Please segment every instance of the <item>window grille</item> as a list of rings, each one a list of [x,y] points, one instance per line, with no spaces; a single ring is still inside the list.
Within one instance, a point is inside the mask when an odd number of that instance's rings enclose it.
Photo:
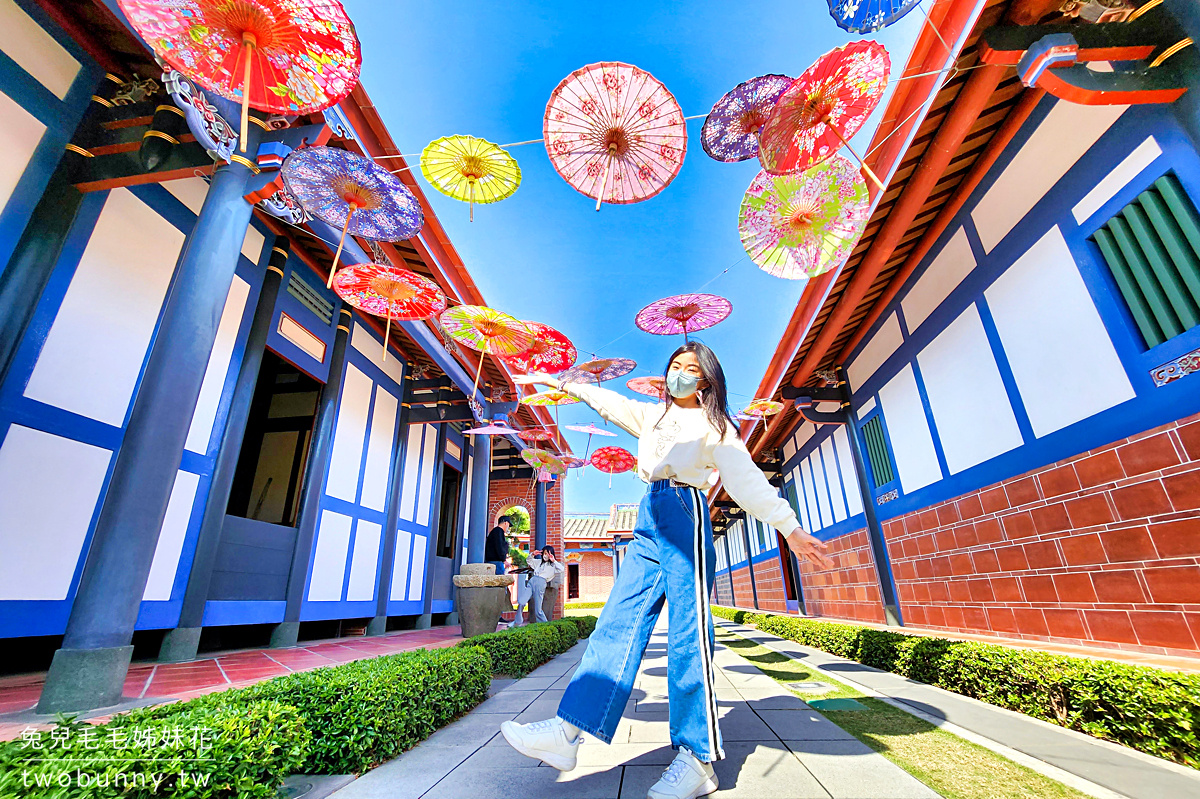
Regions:
[[[319,291],[300,276],[295,270],[291,272],[287,288],[288,292],[312,312],[327,325],[332,322],[334,306],[332,302],[321,295]]]
[[[868,457],[876,489],[895,480],[895,472],[888,453],[881,417],[876,415],[862,425],[862,431],[866,444]]]

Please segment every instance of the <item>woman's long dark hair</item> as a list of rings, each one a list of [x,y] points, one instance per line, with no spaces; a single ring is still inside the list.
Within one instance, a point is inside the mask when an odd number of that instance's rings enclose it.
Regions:
[[[667,409],[674,403],[674,399],[665,386],[665,381],[672,362],[680,355],[688,351],[695,355],[704,379],[708,385],[701,393],[701,405],[704,409],[709,424],[724,438],[729,426],[735,424],[728,406],[726,382],[723,370],[715,353],[706,345],[701,342],[693,340],[679,347],[669,358],[663,374],[666,408],[660,421],[665,417]]]

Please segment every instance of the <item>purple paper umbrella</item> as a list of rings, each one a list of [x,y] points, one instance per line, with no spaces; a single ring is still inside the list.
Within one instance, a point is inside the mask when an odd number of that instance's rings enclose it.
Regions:
[[[759,149],[758,132],[765,124],[781,94],[793,83],[793,79],[784,75],[770,74],[746,80],[719,99],[704,122],[701,132],[701,143],[704,150],[713,159],[723,162],[738,162],[756,157]]]
[[[630,359],[622,358],[601,358],[580,364],[562,373],[559,377],[563,382],[572,383],[602,382],[624,376],[636,368],[636,362]]]
[[[688,333],[712,327],[727,318],[732,311],[731,301],[719,296],[710,294],[681,294],[656,301],[640,310],[635,319],[636,326],[644,331],[656,335],[673,335],[683,333],[686,343]]]

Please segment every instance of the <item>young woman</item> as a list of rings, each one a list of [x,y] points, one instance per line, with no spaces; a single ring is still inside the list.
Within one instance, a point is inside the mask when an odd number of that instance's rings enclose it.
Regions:
[[[714,353],[703,343],[691,342],[674,351],[664,375],[667,391],[665,403],[638,402],[597,386],[566,383],[541,373],[516,378],[519,383],[555,386],[586,402],[603,416],[638,438],[638,474],[650,487],[640,505],[634,537],[582,660],[566,690],[555,718],[524,725],[507,720],[501,727],[506,740],[521,753],[564,771],[575,767],[581,729],[609,744],[625,708],[651,632],[666,600],[669,614],[669,697],[671,742],[680,754],[648,793],[649,799],[690,799],[717,791],[718,781],[710,763],[723,758],[713,680],[713,627],[708,604],[714,573],[715,555],[705,494],[715,469],[731,497],[745,510],[786,534],[792,551],[827,569],[831,564],[821,552],[826,546],[803,530],[788,502],[781,498],[752,460],[728,411],[724,373]]]

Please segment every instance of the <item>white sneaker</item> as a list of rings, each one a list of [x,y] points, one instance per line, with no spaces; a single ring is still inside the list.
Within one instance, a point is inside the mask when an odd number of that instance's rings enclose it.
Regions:
[[[522,725],[512,721],[502,722],[501,730],[506,740],[512,747],[525,756],[540,760],[561,771],[569,771],[576,767],[578,748],[583,736],[577,736],[570,741],[560,718],[554,718]]]
[[[676,758],[664,772],[661,778],[648,792],[648,799],[693,799],[711,794],[718,789],[718,779],[710,764],[699,761],[688,750],[681,750]]]

